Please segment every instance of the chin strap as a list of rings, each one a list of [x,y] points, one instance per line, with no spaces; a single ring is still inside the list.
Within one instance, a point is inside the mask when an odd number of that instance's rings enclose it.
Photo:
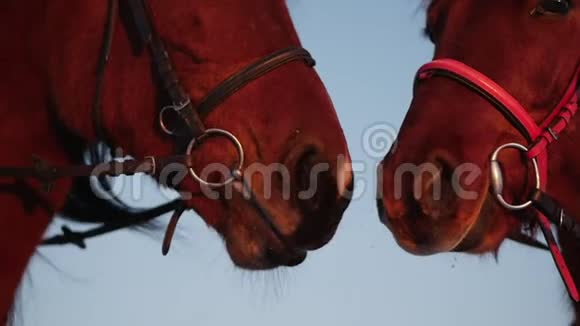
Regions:
[[[162,246],[162,253],[165,257],[167,255],[170,249],[172,240],[180,218],[186,209],[186,206],[182,201],[181,204],[175,208],[165,233]]]

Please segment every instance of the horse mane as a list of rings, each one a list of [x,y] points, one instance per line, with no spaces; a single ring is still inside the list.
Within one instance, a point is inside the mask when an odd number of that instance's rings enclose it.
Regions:
[[[99,184],[108,199],[96,195],[93,189],[91,177],[78,177],[74,179],[72,188],[67,197],[66,203],[59,213],[63,219],[79,223],[94,224],[101,224],[97,228],[84,232],[72,232],[64,225],[62,235],[58,235],[44,241],[44,244],[54,245],[74,243],[84,248],[84,240],[124,228],[139,229],[159,230],[160,226],[154,219],[174,209],[179,202],[175,201],[149,209],[137,209],[125,203],[114,194],[109,179],[103,178],[99,180]],[[105,163],[108,159],[108,148],[112,148],[111,144],[103,143],[91,144],[74,133],[57,117],[54,103],[49,103],[49,109],[51,116],[50,123],[54,126],[60,141],[72,161],[79,164],[83,163],[94,164]],[[89,154],[88,160],[84,159],[88,148]]]

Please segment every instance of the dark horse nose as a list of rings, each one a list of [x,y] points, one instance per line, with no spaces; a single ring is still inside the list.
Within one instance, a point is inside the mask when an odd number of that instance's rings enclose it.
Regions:
[[[302,214],[303,218],[293,236],[293,240],[298,247],[309,250],[320,248],[330,240],[335,232],[343,213],[350,201],[349,193],[352,189],[353,179],[349,161],[334,158],[334,162],[324,157],[322,151],[316,147],[310,147],[301,154],[296,162],[293,179],[294,188],[293,197],[294,202]]]

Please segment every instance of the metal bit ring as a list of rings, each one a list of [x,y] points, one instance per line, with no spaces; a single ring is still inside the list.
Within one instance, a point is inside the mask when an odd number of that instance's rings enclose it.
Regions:
[[[507,143],[497,148],[493,153],[490,160],[491,180],[492,190],[496,198],[503,207],[512,211],[522,210],[532,205],[532,201],[530,200],[520,204],[515,204],[509,203],[504,199],[503,194],[504,187],[503,174],[498,158],[501,151],[510,148],[516,149],[524,153],[528,152],[528,148],[521,144],[517,143]],[[538,191],[541,186],[541,181],[538,163],[536,158],[532,158],[531,161],[534,169],[535,181],[535,187]]]
[[[236,136],[229,132],[222,129],[211,128],[205,130],[205,132],[200,136],[191,140],[187,148],[186,153],[190,157],[196,145],[203,141],[205,139],[212,137],[225,137],[235,146],[238,153],[239,160],[237,166],[231,170],[231,175],[227,179],[222,182],[210,182],[201,178],[194,170],[193,168],[189,168],[190,175],[198,182],[202,185],[214,188],[223,187],[240,178],[244,162],[244,151],[241,143]]]

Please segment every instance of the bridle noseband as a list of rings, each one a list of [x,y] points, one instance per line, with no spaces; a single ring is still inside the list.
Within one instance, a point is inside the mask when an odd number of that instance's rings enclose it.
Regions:
[[[262,205],[243,177],[244,151],[242,144],[236,136],[227,130],[216,128],[206,128],[203,119],[227,98],[254,80],[280,67],[293,62],[302,61],[311,67],[316,64],[308,51],[300,47],[290,47],[273,53],[261,58],[229,77],[210,92],[199,104],[195,105],[181,85],[163,42],[153,26],[149,9],[144,0],[109,0],[107,19],[105,25],[103,43],[97,65],[97,82],[92,114],[97,137],[101,141],[106,138],[102,123],[101,113],[102,94],[105,81],[105,72],[110,55],[115,24],[119,11],[118,1],[123,3],[129,11],[131,21],[137,32],[140,48],[148,50],[159,86],[159,91],[167,104],[159,111],[159,125],[162,131],[175,138],[178,151],[183,150],[185,154],[166,157],[147,156],[142,160],[130,160],[92,165],[55,166],[36,158],[34,165],[29,167],[0,167],[0,177],[31,178],[38,179],[46,184],[47,191],[56,179],[67,177],[110,176],[131,175],[139,172],[155,176],[165,167],[177,163],[187,168],[195,182],[203,186],[215,188],[223,187],[231,183],[239,183],[234,186],[252,205],[266,224],[288,248],[293,248],[293,244],[277,228],[269,211]],[[235,146],[238,156],[237,163],[222,182],[211,182],[203,179],[193,170],[192,157],[193,152],[200,143],[211,137],[224,137]],[[167,254],[178,219],[186,208],[184,204],[173,206],[175,210],[168,226],[163,244],[163,253]],[[78,233],[63,229],[63,236],[58,236],[45,240],[44,243],[55,244],[71,243],[84,245],[82,237]],[[174,127],[169,120],[171,114],[175,114],[180,122]],[[73,236],[66,239],[67,234]]]
[[[574,301],[578,302],[579,298],[578,291],[556,241],[551,229],[552,222],[561,229],[570,232],[580,238],[580,226],[572,217],[568,216],[562,208],[555,200],[544,193],[547,184],[548,170],[548,160],[547,147],[552,143],[558,140],[558,135],[564,130],[578,110],[578,99],[580,95],[580,65],[577,69],[566,91],[561,100],[543,122],[538,125],[527,110],[507,91],[484,74],[461,62],[451,59],[440,59],[428,63],[419,69],[415,82],[415,87],[419,82],[435,77],[443,77],[457,82],[485,99],[496,108],[527,141],[528,146],[516,143],[505,144],[497,148],[491,156],[490,163],[492,191],[500,204],[508,210],[515,211],[533,207],[538,210],[537,215],[540,226],[561,276],[567,287],[569,294]],[[499,152],[509,148],[515,149],[524,153],[533,164],[536,185],[529,200],[520,204],[508,203],[503,196],[503,173],[498,160]]]

